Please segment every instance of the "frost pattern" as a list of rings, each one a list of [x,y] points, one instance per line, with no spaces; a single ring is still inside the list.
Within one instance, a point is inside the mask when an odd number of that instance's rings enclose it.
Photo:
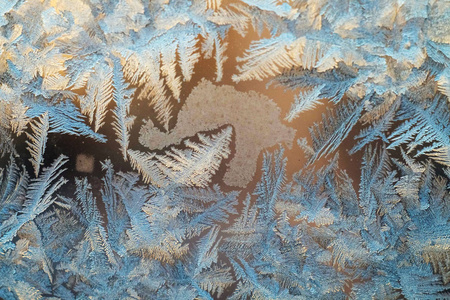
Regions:
[[[217,86],[210,82],[203,80],[193,89],[178,115],[176,127],[169,133],[161,132],[150,120],[141,128],[139,142],[151,150],[162,149],[172,144],[178,144],[185,138],[193,137],[198,131],[209,131],[225,125],[233,126],[235,133],[235,153],[229,163],[229,167],[224,177],[224,183],[231,186],[244,187],[253,177],[256,171],[256,161],[262,149],[284,142],[291,146],[296,131],[281,123],[280,118],[281,111],[273,101],[265,96],[255,92],[243,93],[227,85]]]
[[[0,299],[450,299],[450,109],[450,5],[448,1],[416,0],[351,1],[347,0],[141,0],[29,1],[0,0]],[[283,143],[290,147],[297,132],[283,123],[280,110],[272,100],[255,92],[238,92],[244,81],[277,84],[296,93],[289,110],[284,118],[286,122],[301,122],[306,114],[326,106],[322,121],[311,125],[308,137],[299,137],[296,150],[307,158],[305,166],[288,160]],[[101,161],[101,181],[89,176],[70,178],[66,172],[70,158],[50,144],[64,134],[105,149],[120,161]],[[360,176],[351,175],[345,170],[347,147]],[[133,107],[148,103],[153,115],[135,117]],[[212,76],[199,79],[196,68],[211,63]],[[237,45],[237,67],[230,72],[235,58],[228,45]],[[144,122],[139,137],[146,150],[132,143],[138,139],[137,126]],[[235,83],[236,87],[212,84],[210,79]],[[252,37],[247,50],[239,48],[245,37]],[[223,183],[213,180],[224,169]],[[262,166],[260,176],[253,178],[258,164]],[[292,177],[287,171],[290,166],[297,168]]]

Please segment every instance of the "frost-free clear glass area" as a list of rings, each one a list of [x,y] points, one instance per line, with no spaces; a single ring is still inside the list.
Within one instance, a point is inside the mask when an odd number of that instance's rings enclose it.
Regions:
[[[0,299],[415,299],[450,299],[450,2],[443,0],[0,0]]]

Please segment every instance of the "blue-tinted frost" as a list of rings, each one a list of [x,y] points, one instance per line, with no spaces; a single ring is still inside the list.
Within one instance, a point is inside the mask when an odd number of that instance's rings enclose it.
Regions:
[[[209,0],[154,0],[16,1],[0,0],[0,156],[0,299],[450,299],[450,111],[450,6],[448,1],[249,0],[233,1]],[[262,155],[261,175],[244,189],[235,189],[216,182],[216,172],[225,168],[236,139],[233,124],[223,124],[210,133],[201,132],[179,144],[157,152],[134,150],[132,125],[140,124],[142,116],[131,116],[131,106],[140,101],[149,105],[155,125],[169,132],[189,88],[188,82],[200,80],[197,70],[211,62],[214,80],[252,81],[259,80],[293,89],[298,96],[294,102],[285,120],[298,122],[321,102],[328,110],[298,143],[308,162],[303,167],[284,155],[283,145]],[[101,179],[85,176],[70,179],[64,172],[69,159],[63,153],[55,159],[47,159],[48,137],[63,134],[76,136],[99,146],[114,138],[119,143],[107,150],[122,156],[120,161],[102,161]],[[121,163],[140,172],[118,172]],[[230,45],[236,46],[237,58],[228,59]],[[297,168],[294,176],[287,175],[288,163]],[[349,161],[359,174],[345,172]],[[243,42],[238,38],[248,36],[254,40]]]

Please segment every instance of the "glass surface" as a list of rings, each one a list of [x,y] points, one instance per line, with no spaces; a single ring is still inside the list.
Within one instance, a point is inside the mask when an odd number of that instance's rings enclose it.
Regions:
[[[448,299],[450,292],[450,197],[449,193],[450,163],[450,6],[447,1],[259,0],[44,0],[0,0],[0,299]]]

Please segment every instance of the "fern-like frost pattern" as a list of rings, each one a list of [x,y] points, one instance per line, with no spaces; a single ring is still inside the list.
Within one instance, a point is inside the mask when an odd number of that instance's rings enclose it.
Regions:
[[[391,0],[369,1],[333,0],[88,0],[82,1],[0,0],[0,299],[372,299],[450,299],[450,2],[443,0]],[[74,150],[100,149],[95,174],[88,175],[75,168]],[[262,84],[282,97],[273,101],[259,92],[242,90]],[[311,113],[322,112],[322,117],[309,122]],[[77,144],[62,145],[67,139]],[[291,147],[295,136],[298,146]]]

